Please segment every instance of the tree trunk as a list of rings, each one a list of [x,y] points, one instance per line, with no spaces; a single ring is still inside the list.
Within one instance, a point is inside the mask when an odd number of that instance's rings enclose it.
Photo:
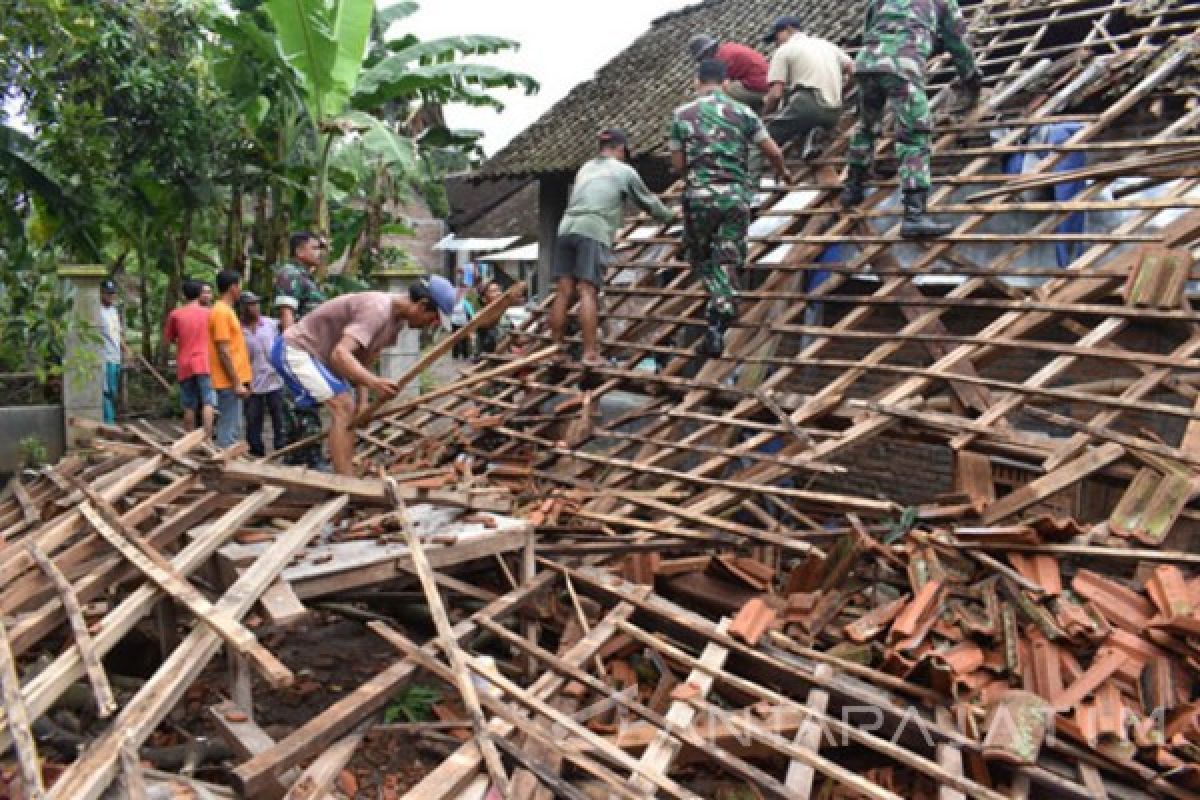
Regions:
[[[327,240],[329,236],[330,227],[328,203],[328,177],[330,156],[334,137],[333,133],[327,133],[321,147],[321,154],[318,168],[317,181],[317,187],[315,195],[315,224],[318,235]],[[323,260],[316,268],[316,278],[318,282],[324,281],[327,273],[327,262]]]
[[[227,220],[225,240],[222,257],[223,262],[231,268],[237,270],[245,275],[246,260],[245,256],[244,225],[243,217],[244,211],[244,193],[239,176],[235,174],[230,191],[230,204]]]
[[[136,253],[139,277],[139,315],[142,332],[141,352],[144,359],[152,361],[154,357],[151,332],[151,315],[149,291],[149,282],[147,276],[148,268],[146,254],[146,237],[144,226],[138,233],[138,240],[136,246]]]

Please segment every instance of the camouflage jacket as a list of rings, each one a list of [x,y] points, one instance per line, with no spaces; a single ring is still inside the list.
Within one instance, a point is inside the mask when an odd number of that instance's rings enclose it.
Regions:
[[[718,90],[702,96],[676,109],[669,136],[669,147],[674,152],[683,152],[686,164],[685,184],[687,198],[701,200],[708,198],[749,203],[753,195],[749,165],[750,148],[769,136],[760,119],[751,109]]]
[[[274,304],[277,311],[281,307],[291,307],[297,321],[324,301],[326,296],[318,285],[304,268],[289,262],[280,268],[276,274],[274,282],[275,295]]]
[[[978,71],[970,45],[968,28],[956,0],[868,0],[866,5],[863,41],[856,63],[856,73],[883,73],[896,75],[916,83],[924,83],[926,62],[939,38],[951,58],[961,78]]]

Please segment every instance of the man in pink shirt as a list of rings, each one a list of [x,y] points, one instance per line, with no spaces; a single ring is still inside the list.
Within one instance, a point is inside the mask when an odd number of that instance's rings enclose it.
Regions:
[[[726,92],[730,97],[750,107],[757,113],[761,113],[765,96],[768,91],[768,62],[765,56],[748,46],[733,42],[722,42],[708,34],[697,34],[689,40],[689,52],[697,63],[706,59],[715,59],[725,64],[728,77]]]
[[[353,454],[355,436],[352,427],[355,416],[367,408],[370,390],[383,398],[392,398],[401,388],[393,381],[374,375],[369,368],[385,348],[394,344],[402,327],[422,328],[441,322],[444,330],[450,331],[450,318],[455,302],[455,288],[445,278],[435,276],[421,280],[402,293],[368,292],[349,294],[324,302],[277,338],[270,351],[270,361],[288,388],[298,409],[314,409],[321,404],[330,412],[329,449],[334,472],[344,475],[354,475]]]
[[[212,435],[216,397],[211,380],[208,356],[209,342],[209,309],[200,304],[204,283],[190,279],[184,281],[182,289],[186,304],[171,311],[167,318],[164,329],[164,341],[176,345],[176,371],[180,386],[180,398],[185,424],[189,429],[196,427],[196,411],[200,410],[200,416],[206,434]]]

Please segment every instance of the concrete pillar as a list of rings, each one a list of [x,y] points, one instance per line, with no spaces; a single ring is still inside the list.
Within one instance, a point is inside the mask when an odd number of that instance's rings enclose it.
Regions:
[[[539,256],[537,272],[538,280],[535,294],[539,299],[544,297],[552,290],[553,284],[551,276],[557,230],[567,206],[569,198],[570,178],[566,175],[545,175],[539,179],[539,209],[538,230]]]
[[[406,326],[400,331],[396,344],[382,351],[379,362],[379,372],[382,377],[396,379],[409,370],[416,362],[420,355],[420,331]],[[374,276],[381,290],[393,293],[405,292],[411,284],[426,275],[425,270],[415,263],[407,262],[400,265],[388,267],[375,271]],[[418,390],[418,384],[415,380],[407,386],[401,388],[401,396],[414,396]]]
[[[59,266],[58,276],[66,281],[68,295],[73,298],[73,310],[69,321],[64,350],[63,400],[64,418],[67,422],[66,441],[68,448],[85,446],[91,442],[92,434],[69,424],[72,417],[103,422],[103,355],[99,335],[101,320],[100,283],[108,276],[104,265],[83,265],[65,264]]]

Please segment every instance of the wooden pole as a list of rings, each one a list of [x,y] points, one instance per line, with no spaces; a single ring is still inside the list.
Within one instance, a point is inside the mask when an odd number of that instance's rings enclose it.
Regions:
[[[0,691],[7,713],[7,722],[16,752],[23,784],[24,796],[30,800],[43,800],[46,796],[42,781],[37,751],[31,729],[28,709],[21,691],[20,680],[16,670],[16,665],[2,620],[0,620]]]
[[[452,668],[455,683],[465,705],[490,778],[503,799],[509,797],[509,780],[480,705],[479,698],[440,596],[433,570],[428,561],[421,542],[409,520],[405,503],[393,478],[385,477],[388,493],[395,505],[413,566],[424,593],[437,629],[438,641]]]

